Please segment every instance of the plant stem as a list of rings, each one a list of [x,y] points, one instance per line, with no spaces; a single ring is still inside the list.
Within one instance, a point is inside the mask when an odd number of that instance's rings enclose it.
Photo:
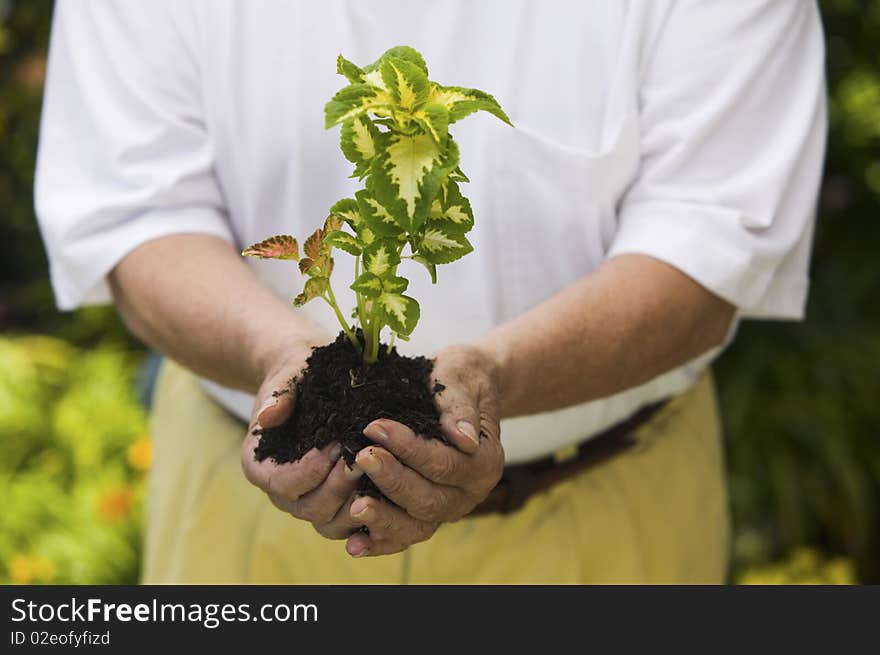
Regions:
[[[326,296],[322,296],[325,300],[333,309],[339,322],[350,341],[357,351],[363,352],[360,344],[355,334],[347,323],[342,313],[339,308],[332,290],[332,288],[328,280],[327,292]]]
[[[355,291],[356,295],[358,319],[366,339],[367,319],[364,297],[359,293]],[[355,257],[355,279],[360,278],[360,255]]]

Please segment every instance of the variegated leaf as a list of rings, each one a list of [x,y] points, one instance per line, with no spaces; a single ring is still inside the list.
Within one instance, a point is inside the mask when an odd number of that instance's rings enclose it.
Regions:
[[[448,179],[452,181],[458,182],[462,182],[466,183],[470,182],[469,178],[463,172],[460,167],[456,167],[450,174]]]
[[[328,128],[351,119],[366,112],[376,110],[382,107],[389,107],[394,102],[389,94],[368,83],[356,83],[343,88],[325,105],[325,127]]]
[[[352,198],[344,198],[333,204],[330,209],[330,214],[339,218],[347,223],[352,227],[356,229],[360,221],[360,214],[358,208],[358,204],[356,200]]]
[[[383,56],[379,69],[384,83],[396,105],[405,112],[413,112],[424,104],[428,96],[429,84],[427,76],[419,66],[410,61],[392,56]]]
[[[413,118],[423,130],[429,134],[442,148],[445,144],[448,133],[449,113],[447,109],[441,105],[435,104],[427,104],[412,114]]]
[[[447,180],[445,197],[436,199],[432,204],[429,214],[429,224],[439,221],[448,232],[466,233],[471,230],[474,224],[473,212],[469,200],[461,194],[458,184],[451,180]]]
[[[376,298],[383,292],[382,278],[370,272],[364,272],[353,283],[350,288],[363,296]]]
[[[428,271],[431,278],[432,284],[437,284],[437,269],[436,264],[427,260],[426,258],[422,256],[417,254],[417,255],[412,256],[412,260],[417,262],[423,265]]]
[[[353,63],[345,58],[340,54],[337,59],[337,73],[346,77],[347,80],[352,83],[359,83],[363,81],[363,71]]]
[[[364,71],[367,72],[378,69],[382,61],[387,58],[392,57],[405,60],[414,64],[420,68],[427,77],[428,71],[427,65],[422,55],[415,49],[409,46],[395,46],[384,52],[379,59],[364,68]]]
[[[399,276],[389,276],[381,279],[383,292],[392,293],[403,293],[407,288],[409,283],[407,279]]]
[[[303,246],[303,250],[306,256],[314,260],[320,257],[322,236],[323,236],[322,230],[318,227],[306,240]]]
[[[432,84],[428,96],[428,102],[444,106],[449,112],[449,124],[453,123],[472,113],[482,110],[494,115],[506,123],[512,125],[508,117],[493,96],[477,89],[470,89],[459,87]]]
[[[360,255],[362,250],[356,238],[341,230],[337,229],[325,233],[323,240],[324,243],[333,247],[339,248],[355,256]]]
[[[380,277],[387,276],[400,262],[399,254],[396,243],[392,240],[386,239],[378,239],[366,247],[363,252],[363,267],[364,271],[369,272]]]
[[[365,113],[343,122],[341,132],[340,143],[343,153],[348,160],[356,165],[353,175],[362,179],[367,173],[379,147],[380,133]]]
[[[436,264],[443,264],[452,262],[471,252],[474,248],[463,234],[448,230],[446,221],[429,220],[420,243],[417,254],[423,257],[429,262]]]
[[[428,135],[423,133],[410,136],[393,133],[389,135],[389,145],[374,160],[370,176],[370,189],[373,197],[387,209],[401,228],[409,232],[418,232],[426,218],[431,205],[440,190],[443,179],[458,163],[458,147],[450,137],[444,149]]]
[[[276,235],[250,246],[242,251],[242,256],[252,256],[266,259],[299,260],[299,253],[297,240],[293,237],[289,235]]]
[[[397,335],[408,335],[412,333],[420,317],[420,309],[418,303],[414,298],[404,295],[393,293],[383,293],[376,299],[384,321]]]
[[[359,225],[357,232],[358,234],[358,240],[364,247],[374,242],[377,238],[372,230],[363,223]]]
[[[296,296],[293,302],[295,306],[299,307],[313,299],[323,296],[326,292],[329,286],[329,281],[327,277],[314,277],[307,280],[303,292]]]
[[[331,213],[325,220],[323,227],[323,232],[325,236],[329,232],[339,230],[341,229],[344,223],[342,219],[336,216]]]
[[[372,232],[381,237],[396,237],[402,233],[401,228],[386,208],[376,200],[374,196],[367,190],[361,190],[355,193],[360,214],[365,224]],[[359,235],[366,244],[367,242],[359,230]]]

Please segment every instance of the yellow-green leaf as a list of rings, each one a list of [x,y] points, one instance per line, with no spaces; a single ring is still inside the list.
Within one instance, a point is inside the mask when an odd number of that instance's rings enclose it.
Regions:
[[[330,214],[339,218],[356,230],[361,219],[358,208],[358,204],[356,200],[352,198],[344,198],[333,204],[330,209]]]
[[[401,228],[410,232],[418,232],[427,217],[431,205],[440,190],[443,179],[458,165],[458,148],[451,138],[447,139],[446,148],[442,147],[427,134],[423,133],[410,136],[393,133],[388,137],[388,146],[374,160],[369,179],[369,187],[373,197],[387,209]]]
[[[384,206],[376,200],[374,196],[366,189],[356,192],[356,197],[360,215],[368,228],[374,233],[383,237],[396,237],[402,233],[402,229],[394,218]]]
[[[299,260],[298,244],[296,239],[289,235],[276,235],[250,246],[242,251],[242,256],[251,256],[266,259]]]
[[[340,145],[344,155],[351,162],[355,164],[354,176],[362,178],[366,175],[379,146],[380,132],[365,113],[343,122],[340,138]]]
[[[380,277],[387,276],[400,262],[399,253],[395,242],[388,239],[377,239],[367,246],[363,251],[363,264],[364,270]]]
[[[407,279],[399,276],[389,276],[381,279],[383,291],[390,293],[403,293],[407,288],[409,283]]]
[[[419,66],[410,61],[392,56],[384,56],[379,67],[382,79],[397,107],[407,113],[413,112],[424,104],[428,96],[429,84],[427,76]]]
[[[327,245],[341,249],[353,255],[360,255],[362,250],[356,238],[353,236],[341,230],[333,230],[324,234],[323,241]]]
[[[441,147],[445,144],[448,133],[449,113],[447,109],[441,105],[435,104],[427,104],[412,114],[413,118],[424,131],[429,134],[434,141],[438,143]]]
[[[326,292],[329,286],[329,281],[327,277],[312,277],[305,283],[303,292],[295,297],[293,304],[298,307],[315,298],[320,297]]]
[[[418,248],[418,254],[429,262],[436,264],[443,264],[452,262],[471,252],[474,248],[463,234],[449,230],[445,221],[436,221],[432,219],[428,221],[425,231]]]
[[[482,110],[494,115],[507,124],[512,125],[510,120],[493,96],[480,90],[451,86],[444,86],[432,84],[428,94],[427,102],[444,106],[449,112],[449,124],[453,123],[474,112]]]
[[[340,54],[337,59],[337,73],[346,77],[347,80],[352,83],[358,83],[363,81],[363,71],[353,63],[345,58]]]
[[[376,298],[383,292],[382,279],[373,273],[367,272],[363,272],[350,287],[350,288],[363,296]]]
[[[451,232],[465,233],[472,229],[474,222],[473,213],[469,200],[461,194],[457,183],[447,179],[445,198],[434,199],[429,214],[429,221],[442,222],[446,231]]]
[[[412,333],[420,317],[420,309],[418,303],[414,298],[404,295],[393,293],[383,293],[375,301],[379,307],[384,321],[397,335],[408,335]]]
[[[351,119],[366,112],[375,110],[382,107],[390,107],[393,101],[389,94],[368,83],[356,83],[343,88],[325,105],[325,127],[328,128]]]

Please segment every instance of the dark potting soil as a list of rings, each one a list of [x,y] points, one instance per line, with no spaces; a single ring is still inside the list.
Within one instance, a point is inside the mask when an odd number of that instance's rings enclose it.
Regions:
[[[429,377],[433,367],[433,361],[424,357],[408,357],[399,355],[394,347],[389,351],[383,343],[376,363],[364,367],[361,356],[341,331],[334,343],[313,349],[302,377],[293,380],[297,392],[294,413],[280,426],[258,430],[261,439],[255,449],[255,457],[259,461],[269,458],[280,464],[297,460],[312,448],[321,448],[337,440],[342,448],[342,456],[348,465],[353,465],[357,452],[373,442],[363,435],[363,429],[376,418],[387,418],[402,423],[424,438],[443,438],[433,396],[443,390],[442,384],[429,389]],[[366,475],[360,478],[358,494],[380,496],[379,491]]]

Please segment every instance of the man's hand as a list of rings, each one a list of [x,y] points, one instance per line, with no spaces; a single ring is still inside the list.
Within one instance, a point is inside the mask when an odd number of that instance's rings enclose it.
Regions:
[[[357,456],[356,463],[373,481],[391,503],[370,497],[358,497],[350,506],[350,517],[357,524],[367,526],[369,533],[359,532],[350,536],[346,545],[347,552],[355,557],[395,553],[432,536],[441,522],[455,521],[466,515],[487,496],[500,479],[504,465],[504,454],[500,439],[498,385],[498,365],[484,351],[472,346],[455,346],[442,351],[436,356],[431,386],[438,382],[446,386],[434,399],[441,414],[441,427],[450,444],[434,439],[424,439],[399,423],[385,419],[374,420],[363,432],[378,445],[365,447]]]
[[[363,473],[358,469],[349,469],[340,457],[341,447],[335,442],[320,450],[312,449],[296,462],[277,464],[269,458],[259,462],[255,460],[254,451],[259,439],[254,430],[261,427],[273,427],[282,423],[292,413],[295,402],[295,387],[290,381],[302,373],[310,349],[304,346],[287,353],[268,373],[258,391],[248,431],[240,451],[242,468],[247,479],[266,493],[275,506],[299,519],[310,521],[317,531],[325,537],[340,539],[346,538],[362,524],[349,516],[358,477]]]

